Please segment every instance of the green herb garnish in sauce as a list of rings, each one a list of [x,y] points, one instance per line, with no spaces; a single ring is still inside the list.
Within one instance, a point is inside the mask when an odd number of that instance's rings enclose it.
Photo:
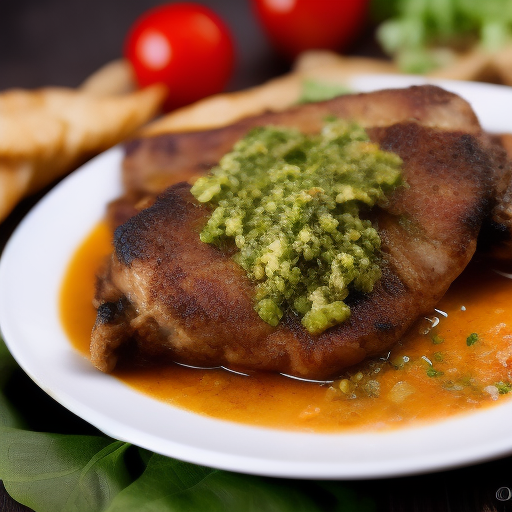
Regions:
[[[437,370],[431,365],[427,368],[427,369],[426,373],[428,377],[432,377],[433,378],[438,377],[444,375],[444,372]]]
[[[432,337],[432,341],[434,345],[440,344],[444,342],[444,338],[436,334]]]
[[[511,390],[512,392],[512,386],[509,382],[505,382],[501,381],[495,383],[495,386],[498,390],[499,394],[508,394]]]
[[[325,124],[320,134],[306,135],[294,129],[272,126],[254,129],[232,149],[208,175],[197,180],[191,191],[200,202],[210,202],[216,206],[200,235],[202,242],[219,244],[231,238],[239,249],[233,257],[256,283],[256,310],[262,319],[275,327],[287,308],[291,308],[302,317],[302,323],[309,332],[316,334],[347,319],[351,312],[345,301],[350,291],[370,292],[381,275],[379,264],[380,237],[371,222],[360,218],[360,210],[369,208],[385,200],[386,194],[401,183],[401,160],[396,154],[380,150],[378,146],[370,141],[363,128],[342,120],[331,120]]]
[[[467,337],[466,342],[467,346],[471,346],[476,343],[479,339],[479,335],[476,333],[472,333]]]

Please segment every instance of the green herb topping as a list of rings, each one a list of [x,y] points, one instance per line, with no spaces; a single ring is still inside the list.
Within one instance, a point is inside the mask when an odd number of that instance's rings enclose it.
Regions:
[[[326,123],[320,134],[306,135],[294,129],[272,126],[254,129],[233,148],[207,176],[200,178],[192,188],[192,194],[201,202],[211,202],[216,206],[200,235],[202,242],[220,244],[227,239],[233,240],[239,250],[233,257],[256,283],[256,310],[262,319],[274,326],[278,324],[286,308],[290,307],[303,317],[301,322],[309,332],[316,334],[347,319],[351,311],[345,302],[350,290],[370,292],[381,275],[379,264],[380,237],[371,222],[360,218],[360,210],[385,201],[385,195],[401,183],[401,159],[395,154],[383,151],[369,139],[363,128],[342,120],[332,120]]]

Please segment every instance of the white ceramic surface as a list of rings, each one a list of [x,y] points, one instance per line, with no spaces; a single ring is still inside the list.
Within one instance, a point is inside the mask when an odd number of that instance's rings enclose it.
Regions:
[[[63,181],[44,197],[26,217],[10,239],[0,262],[0,327],[5,340],[14,357],[33,380],[60,403],[107,434],[165,455],[212,467],[262,475],[301,478],[344,478],[349,479],[394,476],[443,469],[512,453],[512,402],[507,400],[483,411],[423,426],[381,433],[351,434],[327,434],[297,433],[259,428],[212,419],[178,409],[138,393],[112,377],[94,370],[85,359],[73,350],[59,322],[58,295],[64,271],[76,247],[103,215],[105,204],[121,193],[120,178],[121,149],[114,148],[94,159]],[[437,82],[446,88],[460,94],[471,102],[486,130],[512,132],[512,89],[475,83]],[[363,91],[425,82],[418,78],[390,76],[362,76],[353,80],[352,88]]]

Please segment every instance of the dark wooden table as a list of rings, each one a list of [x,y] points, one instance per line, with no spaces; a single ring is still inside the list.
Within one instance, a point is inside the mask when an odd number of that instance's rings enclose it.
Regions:
[[[37,87],[49,85],[77,86],[89,75],[102,65],[121,55],[123,37],[137,15],[159,2],[152,0],[29,0],[0,0],[0,91],[10,87]],[[395,512],[512,511],[512,500],[502,500],[510,495],[507,489],[512,489],[512,457],[466,467],[429,474],[379,480],[360,481],[351,483],[358,492],[369,496],[377,505],[378,510]],[[235,74],[229,86],[230,91],[260,83],[287,70],[288,65],[274,55],[252,15],[248,3],[240,0],[201,0],[214,9],[231,25],[238,47],[238,62]],[[353,46],[352,53],[375,55],[378,51],[370,30]],[[0,512],[29,510],[13,501],[0,484]],[[22,207],[0,227],[0,240],[5,241],[25,211]]]

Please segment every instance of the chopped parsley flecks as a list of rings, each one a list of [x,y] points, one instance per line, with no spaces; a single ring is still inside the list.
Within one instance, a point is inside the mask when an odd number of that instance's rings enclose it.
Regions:
[[[495,385],[498,390],[499,394],[506,394],[512,391],[512,384],[508,382],[506,382],[501,381],[496,383],[495,384]]]
[[[444,375],[444,372],[442,371],[437,370],[431,365],[430,364],[426,371],[427,376],[430,377],[438,377]]]
[[[435,352],[433,355],[434,360],[437,362],[443,362],[444,360],[444,355],[440,352]]]
[[[472,333],[467,337],[466,342],[467,346],[471,346],[475,344],[479,339],[479,335],[476,333]]]
[[[440,344],[444,342],[444,338],[436,334],[432,337],[432,343],[436,345]]]

